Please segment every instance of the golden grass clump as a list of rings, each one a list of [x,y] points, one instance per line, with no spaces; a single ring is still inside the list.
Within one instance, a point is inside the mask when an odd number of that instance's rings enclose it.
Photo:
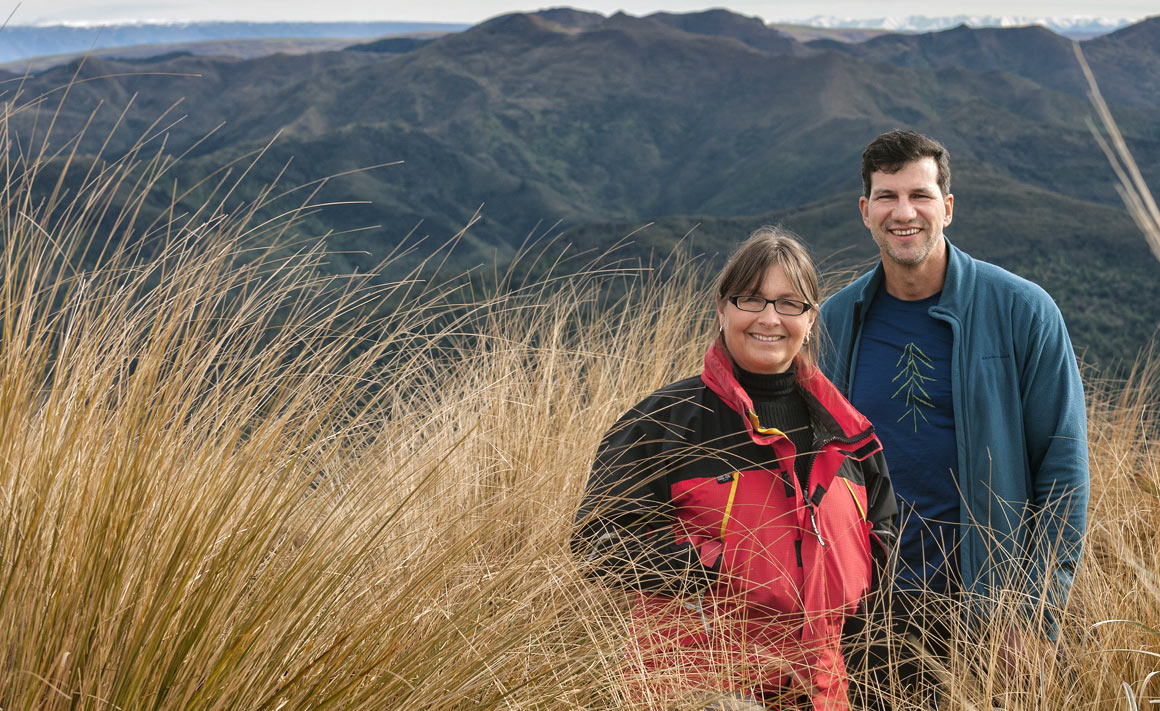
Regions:
[[[79,161],[45,137],[16,137],[4,115],[4,186],[0,198],[0,498],[6,511],[0,529],[0,709],[472,708],[585,707],[605,695],[601,614],[586,609],[566,553],[568,509],[583,479],[582,386],[587,370],[554,374],[579,362],[572,319],[592,289],[553,306],[519,290],[464,303],[468,283],[326,276],[324,241],[297,235],[298,218],[317,209],[309,197],[271,219],[281,201],[272,185],[248,203],[235,196],[241,182],[222,172],[199,186],[207,202],[189,214],[177,208],[186,195],[167,183],[171,161],[161,152],[144,158],[146,138],[124,156]],[[556,329],[518,333],[512,326],[543,317]],[[571,389],[543,399],[554,379]],[[37,110],[34,101],[11,112]]]
[[[1088,555],[1078,577],[1072,603],[1073,612],[1083,623],[1081,680],[1100,690],[1100,699],[1111,706],[1108,696],[1119,696],[1125,703],[1117,708],[1155,708],[1160,702],[1160,470],[1160,357],[1154,348],[1143,354],[1125,382],[1100,386],[1089,399],[1089,445],[1091,461],[1092,499],[1089,511]]]
[[[270,187],[248,202],[237,197],[240,180],[224,170],[197,186],[204,206],[183,214],[165,153],[146,154],[147,138],[123,156],[73,163],[69,146],[11,135],[5,120],[0,228],[0,575],[0,709],[642,709],[656,706],[635,693],[624,596],[584,580],[568,552],[568,538],[596,444],[613,421],[639,398],[665,383],[697,372],[713,328],[710,277],[698,263],[676,260],[649,271],[549,268],[530,285],[509,276],[486,288],[474,280],[327,276],[325,240],[301,237],[298,218],[319,209],[309,195],[269,219],[290,196]],[[1093,490],[1089,546],[1056,647],[1029,646],[1012,667],[996,663],[997,642],[1021,617],[997,613],[985,631],[960,629],[944,696],[952,708],[1148,708],[1160,662],[1160,469],[1157,464],[1157,359],[1150,355],[1122,387],[1090,387]],[[915,699],[893,689],[902,709]]]

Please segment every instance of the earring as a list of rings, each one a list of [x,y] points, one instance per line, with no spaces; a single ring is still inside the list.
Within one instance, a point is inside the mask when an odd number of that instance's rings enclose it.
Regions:
[[[809,344],[809,342],[810,338],[808,333],[807,333],[803,341],[803,346],[805,346]]]

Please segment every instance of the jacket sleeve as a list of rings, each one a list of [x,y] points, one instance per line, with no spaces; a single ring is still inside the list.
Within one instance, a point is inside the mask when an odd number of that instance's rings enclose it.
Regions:
[[[1066,602],[1082,553],[1089,493],[1089,477],[1086,416],[1083,386],[1069,336],[1058,308],[1045,295],[1029,324],[1020,363],[1021,395],[1025,438],[1030,468],[1034,511],[1030,525],[1029,550],[1032,566],[1029,591],[1036,600],[1045,594],[1048,606],[1059,606]]]
[[[674,521],[667,479],[664,449],[665,427],[638,406],[621,418],[605,436],[600,444],[573,531],[571,545],[587,574],[625,588],[670,594],[694,591],[705,587],[715,577],[716,559],[702,564],[702,547],[708,557],[716,558],[712,542],[690,540],[678,531]]]

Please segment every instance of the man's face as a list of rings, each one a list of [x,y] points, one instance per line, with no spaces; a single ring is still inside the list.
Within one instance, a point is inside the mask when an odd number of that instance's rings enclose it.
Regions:
[[[860,198],[860,207],[864,223],[881,249],[882,258],[903,265],[920,265],[941,245],[944,227],[950,224],[952,218],[953,194],[943,195],[937,181],[937,164],[933,158],[927,157],[903,165],[901,169],[894,173],[872,172],[870,196]]]

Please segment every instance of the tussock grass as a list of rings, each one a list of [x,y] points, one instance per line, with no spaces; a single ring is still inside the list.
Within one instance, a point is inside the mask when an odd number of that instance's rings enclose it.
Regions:
[[[463,303],[466,284],[326,277],[324,242],[295,238],[296,219],[317,208],[308,199],[263,222],[255,216],[276,210],[273,185],[248,205],[230,197],[237,184],[220,175],[202,210],[139,223],[140,206],[167,195],[164,153],[72,164],[49,140],[11,140],[5,157],[0,302],[0,499],[6,512],[0,527],[0,708],[499,708],[556,698],[560,707],[586,706],[606,685],[589,683],[608,647],[573,591],[574,572],[560,546],[567,496],[580,479],[553,480],[550,466],[581,458],[564,428],[520,438],[517,427],[559,416],[530,406],[549,388],[524,372],[541,352],[555,352],[563,368],[572,364],[556,333],[509,335],[522,310],[556,311],[555,325],[569,324],[575,310],[553,310],[520,291]],[[82,185],[78,193],[64,188],[33,204],[33,184]],[[109,215],[112,193],[127,198],[124,209]]]
[[[551,268],[531,285],[502,278],[489,290],[469,281],[326,277],[325,240],[301,237],[296,220],[318,209],[308,193],[278,212],[287,196],[272,185],[249,203],[235,197],[244,162],[197,185],[205,206],[188,214],[173,207],[147,219],[145,205],[178,205],[180,192],[166,180],[170,160],[144,140],[126,155],[70,163],[69,142],[11,136],[4,121],[4,182],[0,198],[0,700],[2,709],[561,709],[648,708],[633,675],[624,596],[583,580],[568,553],[568,534],[598,440],[619,414],[657,386],[696,372],[713,329],[708,274],[681,259],[650,271]],[[1029,648],[1010,670],[995,661],[996,640],[1022,617],[997,613],[986,631],[962,630],[949,668],[947,700],[956,708],[1146,708],[1160,667],[1160,469],[1157,464],[1157,357],[1149,355],[1123,388],[1092,383],[1093,529],[1056,654]],[[35,182],[54,181],[59,189],[33,203]],[[610,285],[628,284],[628,297],[609,304]],[[901,707],[914,700],[893,688]]]

